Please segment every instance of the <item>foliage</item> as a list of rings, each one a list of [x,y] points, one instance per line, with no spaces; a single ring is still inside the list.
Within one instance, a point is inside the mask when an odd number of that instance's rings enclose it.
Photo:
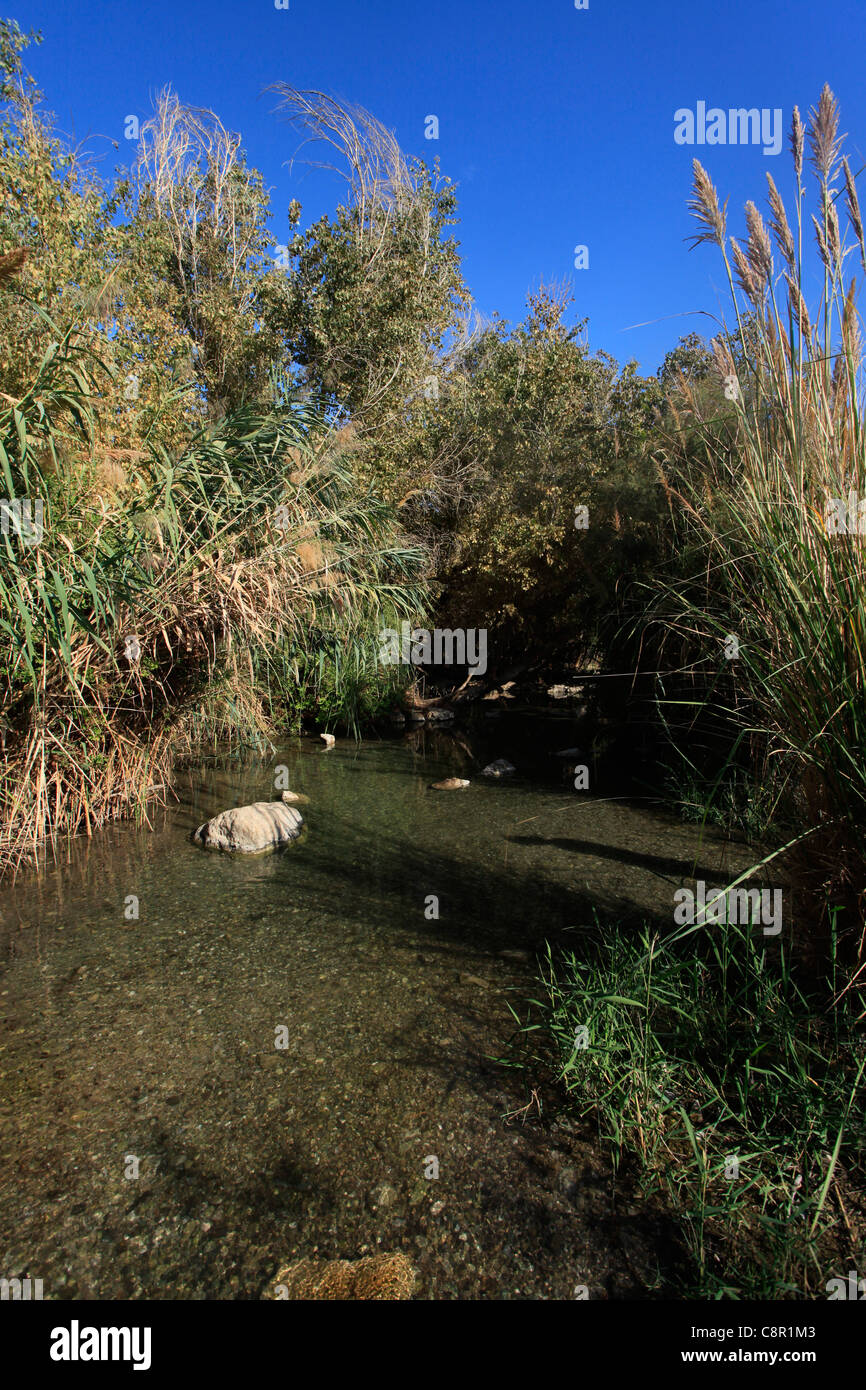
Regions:
[[[661,396],[657,383],[638,377],[633,363],[621,369],[605,353],[590,355],[582,335],[584,324],[569,328],[562,319],[570,298],[566,292],[544,287],[530,298],[527,319],[510,333],[501,321],[481,333],[443,381],[433,432],[442,431],[459,440],[464,462],[461,505],[442,519],[454,534],[446,537],[445,610],[471,614],[473,621],[496,629],[499,647],[543,640],[548,650],[589,642],[616,608],[618,588],[631,573],[650,563],[663,539],[658,530],[666,509],[652,454],[652,421]],[[577,507],[587,507],[588,529],[579,529]]]
[[[687,462],[673,450],[677,527],[696,566],[679,581],[660,575],[654,621],[670,649],[716,674],[711,694],[738,734],[778,766],[812,834],[808,847],[809,870],[819,894],[846,911],[853,953],[862,952],[863,823],[866,818],[866,775],[859,755],[866,719],[866,590],[859,500],[866,492],[866,463],[862,417],[863,361],[855,281],[847,265],[853,252],[866,262],[856,182],[840,152],[836,103],[826,87],[805,131],[795,108],[792,130],[796,216],[792,230],[781,195],[770,178],[773,239],[783,264],[784,298],[778,303],[770,236],[754,203],[746,206],[747,250],[728,234],[717,196],[704,170],[696,161],[694,210],[704,239],[720,247],[728,275],[741,353],[739,366],[722,335],[713,344],[717,375],[729,386],[728,443],[720,449],[717,420],[704,420],[703,405],[688,382],[680,387],[678,409],[708,444],[700,473],[690,476]],[[824,292],[813,323],[805,305],[803,152],[807,138],[816,175],[818,215],[813,220]],[[726,660],[725,645],[731,634],[739,640],[737,660]],[[844,201],[850,231],[843,238],[838,210]]]
[[[9,855],[39,843],[49,831],[95,824],[144,800],[166,778],[168,756],[205,737],[262,737],[284,717],[290,690],[314,687],[325,659],[368,668],[368,684],[375,685],[375,634],[385,620],[414,618],[422,601],[421,554],[401,544],[392,510],[358,485],[341,458],[338,438],[313,412],[293,406],[261,416],[246,408],[197,433],[176,458],[158,446],[136,461],[119,490],[99,489],[89,444],[88,363],[77,361],[67,339],[46,363],[27,397],[0,413],[0,463],[9,495],[43,500],[45,532],[39,545],[27,545],[11,530],[0,547],[0,705],[5,715],[3,798],[4,848]],[[350,687],[332,705],[330,715],[354,720],[357,691]],[[144,759],[150,749],[152,776],[139,765],[134,788],[127,781],[129,758]]]
[[[533,1069],[552,1054],[559,1081],[577,1115],[592,1115],[618,1163],[637,1157],[644,1187],[666,1193],[692,1259],[692,1277],[686,1293],[694,1297],[765,1298],[824,1296],[828,1270],[844,1271],[862,1254],[839,1218],[862,1179],[864,1128],[860,1098],[866,1061],[850,994],[840,1001],[829,1020],[793,974],[784,948],[774,949],[751,928],[731,925],[717,935],[691,928],[661,938],[652,931],[582,931],[580,950],[548,951],[543,966],[544,993],[520,1023],[527,1046],[535,1038]]]
[[[96,826],[164,794],[174,760],[209,739],[261,741],[309,716],[354,728],[395,698],[399,674],[377,664],[379,627],[418,618],[425,601],[425,553],[405,537],[392,504],[358,464],[354,429],[343,428],[321,390],[299,397],[288,335],[300,312],[290,276],[274,264],[268,197],[235,136],[210,112],[185,108],[171,91],[162,92],[140,134],[136,164],[106,188],[83,153],[68,150],[21,60],[29,38],[9,20],[0,24],[0,211],[4,215],[0,255],[0,470],[6,499],[43,506],[43,532],[36,540],[5,526],[0,543],[1,866],[34,852],[50,834]],[[417,336],[424,309],[412,319]]]

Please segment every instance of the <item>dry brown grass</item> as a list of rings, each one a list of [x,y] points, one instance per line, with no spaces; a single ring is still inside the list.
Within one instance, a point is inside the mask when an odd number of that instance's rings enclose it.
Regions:
[[[305,437],[295,424],[245,418],[226,422],[218,438],[198,438],[175,460],[94,444],[92,453],[52,450],[54,497],[39,546],[0,554],[0,615],[21,631],[0,662],[0,872],[38,859],[41,846],[56,836],[92,831],[122,815],[143,814],[149,801],[165,797],[174,760],[214,741],[246,739],[258,744],[272,736],[300,662],[340,632],[343,664],[376,651],[370,628],[378,616],[380,582],[387,576],[389,601],[418,562],[396,542],[396,525],[386,507],[360,491],[325,428],[317,420]],[[127,660],[125,638],[135,637],[138,655]],[[303,479],[291,481],[300,463]]]

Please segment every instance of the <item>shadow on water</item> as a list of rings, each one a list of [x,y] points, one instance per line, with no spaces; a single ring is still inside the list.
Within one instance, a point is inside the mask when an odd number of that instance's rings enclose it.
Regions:
[[[258,1297],[280,1265],[304,1256],[355,1258],[376,1249],[404,1249],[419,1273],[418,1293],[427,1297],[569,1297],[578,1282],[600,1297],[647,1295],[678,1255],[663,1219],[642,1206],[628,1208],[589,1132],[532,1110],[520,1076],[497,1065],[514,1027],[506,1000],[534,992],[533,951],[599,921],[610,932],[670,918],[674,880],[696,873],[724,875],[743,853],[640,804],[569,795],[550,753],[563,744],[562,727],[510,720],[478,732],[422,734],[324,750],[298,739],[260,760],[210,759],[178,778],[178,801],[144,828],[124,824],[72,845],[65,858],[5,888],[0,913],[0,1008],[5,1032],[0,1064],[0,1274],[43,1277],[48,1297]],[[307,797],[305,838],[279,855],[245,858],[208,854],[190,843],[191,830],[220,809],[270,797],[279,766]],[[502,784],[477,776],[486,759],[502,755],[518,764],[520,776]],[[472,778],[461,793],[430,792],[429,783],[448,773]]]
[[[618,847],[600,845],[596,842],[573,838],[533,836],[510,836],[510,843],[542,845],[581,855],[591,855],[644,869],[663,878],[677,888],[684,880],[718,873],[718,865],[697,863],[693,855],[688,859],[645,854]]]

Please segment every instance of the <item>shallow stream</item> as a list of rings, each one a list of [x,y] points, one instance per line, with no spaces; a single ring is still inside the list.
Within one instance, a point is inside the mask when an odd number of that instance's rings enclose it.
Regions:
[[[576,792],[554,751],[576,740],[567,721],[522,715],[443,732],[428,728],[328,750],[301,738],[252,763],[218,757],[180,777],[177,801],[148,828],[120,825],[75,843],[61,861],[3,887],[0,918],[0,1275],[42,1277],[46,1298],[260,1298],[281,1266],[303,1257],[354,1259],[379,1250],[404,1250],[418,1273],[416,1295],[425,1298],[563,1298],[584,1284],[592,1297],[645,1296],[664,1275],[666,1256],[657,1220],[612,1182],[608,1160],[589,1127],[530,1105],[521,1074],[497,1064],[515,1028],[506,1003],[536,993],[535,951],[543,942],[590,921],[594,909],[625,924],[670,911],[675,887],[696,876],[721,882],[738,851],[642,801]],[[304,839],[275,856],[230,858],[192,845],[189,832],[219,809],[273,797],[275,767],[288,766],[290,787],[307,795]],[[518,776],[497,783],[477,775],[484,762],[501,755],[518,764]],[[437,793],[427,785],[448,774],[472,779],[464,791]]]

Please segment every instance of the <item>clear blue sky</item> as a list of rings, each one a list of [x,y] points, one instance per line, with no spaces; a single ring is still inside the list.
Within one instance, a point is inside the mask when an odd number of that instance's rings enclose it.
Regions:
[[[724,298],[719,254],[709,247],[688,250],[691,158],[701,157],[728,203],[733,230],[742,228],[742,205],[749,196],[764,207],[767,169],[787,195],[791,178],[786,136],[794,103],[806,114],[826,80],[837,94],[854,169],[866,163],[865,0],[718,0],[591,0],[584,12],[568,0],[291,0],[287,11],[265,0],[9,0],[1,12],[45,34],[29,63],[63,129],[105,151],[105,172],[122,157],[125,115],[146,116],[156,91],[170,83],[185,102],[212,108],[242,139],[273,193],[278,241],[288,240],[285,212],[293,196],[303,203],[302,227],[337,201],[339,182],[284,166],[298,143],[261,90],[274,81],[323,90],[363,105],[395,131],[406,152],[440,158],[443,171],[459,183],[463,270],[480,312],[522,318],[527,292],[542,280],[572,278],[578,316],[588,316],[590,343],[653,372],[682,332],[712,328],[695,310],[717,311]],[[678,146],[674,141],[674,111],[701,101],[712,107],[782,108],[785,136],[782,153],[773,158],[752,145]],[[432,113],[440,119],[440,140],[424,140],[424,120]],[[589,270],[574,270],[575,245],[589,247]],[[119,155],[106,140],[121,140]]]

